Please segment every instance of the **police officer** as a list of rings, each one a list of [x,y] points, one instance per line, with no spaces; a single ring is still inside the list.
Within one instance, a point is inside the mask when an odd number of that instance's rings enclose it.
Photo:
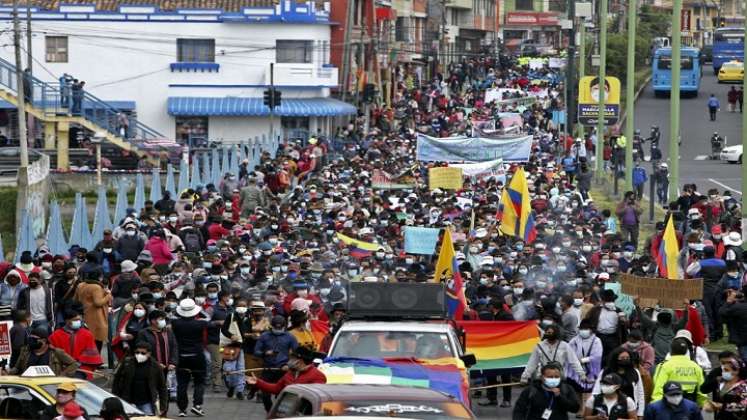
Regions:
[[[671,348],[671,358],[665,361],[659,365],[655,373],[654,380],[654,387],[651,400],[656,401],[662,399],[664,390],[664,386],[667,382],[672,381],[681,384],[684,398],[697,403],[701,408],[707,399],[707,396],[701,392],[700,388],[704,381],[703,371],[701,367],[687,356],[688,347],[684,338],[678,338],[672,341]]]

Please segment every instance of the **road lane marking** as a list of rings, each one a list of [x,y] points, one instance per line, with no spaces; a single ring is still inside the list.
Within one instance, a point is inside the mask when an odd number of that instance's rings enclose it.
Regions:
[[[693,159],[696,161],[701,161],[708,160],[709,156],[707,155],[698,155]]]
[[[735,193],[742,195],[742,192],[738,190],[720,182],[712,178],[710,178],[707,180],[726,189]]]

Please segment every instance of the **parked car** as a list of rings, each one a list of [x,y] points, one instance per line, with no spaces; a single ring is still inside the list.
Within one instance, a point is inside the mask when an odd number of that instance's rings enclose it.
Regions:
[[[740,143],[739,145],[728,146],[722,149],[720,155],[720,160],[725,161],[729,163],[737,163],[741,164],[742,162],[743,147]]]

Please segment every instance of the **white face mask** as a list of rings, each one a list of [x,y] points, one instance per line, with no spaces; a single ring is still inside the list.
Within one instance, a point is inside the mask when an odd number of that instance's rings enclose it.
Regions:
[[[583,299],[581,298],[574,298],[574,306],[578,307],[582,305],[583,303]]]
[[[159,329],[162,329],[166,327],[166,320],[164,319],[160,319],[157,321],[157,325]]]
[[[579,331],[579,335],[580,337],[585,339],[590,337],[591,335],[591,330],[587,329],[582,329],[580,330]]]
[[[524,289],[522,288],[513,288],[513,290],[514,294],[519,295],[521,295],[523,293]]]
[[[246,313],[248,309],[247,307],[239,307],[235,308],[236,313],[240,314],[242,315]]]
[[[676,395],[674,396],[665,396],[666,399],[668,403],[674,406],[678,406],[682,401],[683,399],[683,395]]]
[[[135,357],[138,363],[144,363],[146,360],[147,362],[148,357],[147,355],[139,354],[135,354]]]
[[[618,387],[615,385],[601,385],[601,392],[606,395],[608,395],[612,394],[617,391]]]
[[[733,378],[733,374],[732,372],[728,372],[724,370],[723,365],[722,368],[722,375],[723,380],[728,381],[732,380]]]
[[[133,313],[136,318],[141,318],[145,316],[146,311],[143,309],[135,309]]]

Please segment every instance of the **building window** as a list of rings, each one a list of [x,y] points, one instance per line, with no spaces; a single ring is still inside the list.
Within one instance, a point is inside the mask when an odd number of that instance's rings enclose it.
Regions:
[[[276,40],[276,63],[312,63],[313,51],[313,41],[297,40]]]
[[[533,10],[533,0],[516,0],[516,10]]]
[[[197,116],[195,117],[176,117],[176,133],[177,141],[183,144],[195,145],[207,143],[208,135],[208,116]]]
[[[215,39],[177,39],[177,62],[215,62]]]
[[[68,36],[46,36],[46,62],[63,63],[68,63]]]
[[[395,24],[395,41],[406,42],[410,42],[410,23],[408,17],[397,17]]]

